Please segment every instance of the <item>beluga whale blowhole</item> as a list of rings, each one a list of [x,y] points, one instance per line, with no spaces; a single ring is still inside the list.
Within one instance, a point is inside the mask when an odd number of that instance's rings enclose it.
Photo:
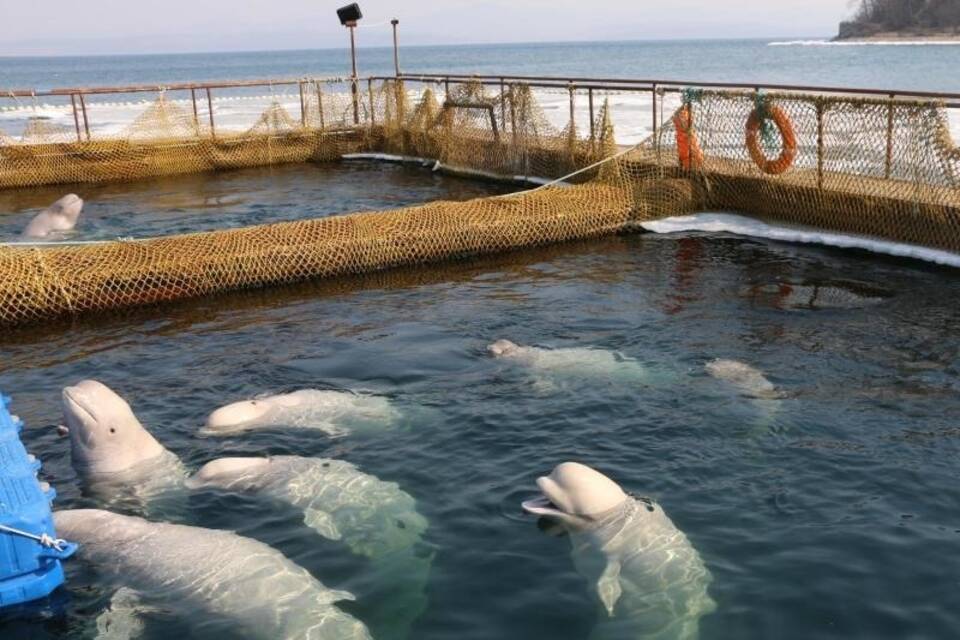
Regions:
[[[256,398],[233,403],[216,410],[209,415],[200,434],[220,436],[258,429],[285,428],[315,429],[333,436],[343,436],[357,429],[386,427],[398,418],[398,413],[385,397],[341,391],[307,389],[288,393]]]
[[[83,200],[74,194],[68,194],[58,200],[34,217],[24,230],[22,236],[31,239],[41,239],[48,238],[56,234],[73,230],[78,220],[84,204]]]
[[[717,607],[707,591],[712,576],[685,534],[678,529],[658,504],[651,500],[630,498],[614,481],[590,467],[573,462],[557,465],[550,475],[536,480],[542,496],[522,503],[524,511],[558,522],[569,533],[573,548],[574,563],[579,573],[593,586],[602,610],[591,638],[610,640],[656,639],[661,640],[692,640],[699,637],[699,620]]]
[[[176,524],[155,522],[105,511],[84,509],[54,512],[56,532],[80,543],[79,560],[93,565],[118,590],[110,609],[96,621],[103,637],[131,637],[123,630],[137,631],[143,627],[138,622],[143,612],[160,611],[201,629],[206,637],[307,640],[370,640],[366,626],[337,607],[336,602],[354,599],[349,592],[329,589],[308,572],[266,544],[229,532]]]

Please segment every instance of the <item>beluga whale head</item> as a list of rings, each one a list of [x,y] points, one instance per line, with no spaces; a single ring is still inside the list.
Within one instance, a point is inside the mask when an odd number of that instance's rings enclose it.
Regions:
[[[487,348],[489,353],[495,357],[509,357],[516,354],[520,348],[518,345],[508,340],[500,339],[491,344]]]
[[[597,471],[583,464],[572,462],[566,462],[557,466],[550,475],[538,478],[537,485],[541,492],[541,496],[522,503],[523,509],[529,513],[558,520],[564,524],[579,529],[588,528],[627,502],[630,498],[615,482]]]
[[[126,471],[142,463],[158,458],[167,451],[141,424],[126,401],[101,382],[86,380],[67,388],[62,391],[63,414],[70,439],[73,465],[79,472],[91,474],[106,474]]]

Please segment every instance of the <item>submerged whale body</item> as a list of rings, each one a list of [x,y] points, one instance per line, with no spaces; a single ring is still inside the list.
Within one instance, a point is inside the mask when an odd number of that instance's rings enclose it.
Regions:
[[[427,606],[426,587],[432,562],[432,552],[424,550],[422,537],[428,525],[427,520],[417,512],[415,500],[396,484],[362,472],[351,463],[340,460],[278,456],[267,458],[224,458],[209,462],[187,481],[187,486],[194,489],[209,488],[252,494],[287,503],[304,511],[304,523],[325,538],[343,541],[354,553],[371,559],[366,578],[371,586],[362,593],[378,605],[369,622],[377,638],[405,638],[410,627]]]
[[[766,377],[762,372],[748,364],[739,361],[724,359],[717,359],[707,363],[704,368],[708,374],[717,379],[727,383],[748,397],[764,400],[773,400],[783,398],[783,393],[771,382]]]
[[[125,610],[126,618],[136,620],[139,611],[149,611],[154,607],[174,612],[188,624],[202,624],[206,635],[220,627],[226,637],[235,637],[237,628],[245,638],[331,640],[365,640],[371,637],[363,624],[334,605],[337,601],[354,599],[350,593],[328,589],[308,572],[266,544],[228,532],[175,524],[159,523],[99,510],[68,510],[54,513],[54,522],[58,534],[80,543],[80,558],[95,565],[99,572],[120,588],[109,616],[119,618],[117,609]]]
[[[74,229],[83,207],[83,200],[74,194],[68,194],[51,205],[32,219],[25,229],[22,235],[26,238],[40,239],[47,238],[58,232],[65,232]]]
[[[672,522],[659,505],[648,499],[635,499],[626,495],[616,483],[593,469],[577,463],[565,463],[556,467],[550,475],[536,480],[542,496],[522,503],[525,511],[556,521],[569,532],[573,548],[574,563],[579,573],[594,586],[603,611],[591,637],[600,640],[693,640],[699,637],[699,619],[717,609],[707,590],[713,578],[687,538]]]
[[[498,340],[487,347],[488,352],[496,358],[513,362],[528,368],[537,375],[556,379],[592,378],[597,379],[642,382],[650,381],[650,377],[646,368],[637,361],[612,351],[592,348],[571,348],[549,349],[518,345],[508,340]]]
[[[233,403],[211,413],[202,432],[208,435],[225,435],[250,430],[280,427],[314,429],[336,436],[343,435],[357,428],[386,426],[396,419],[397,413],[386,398],[376,396],[337,391],[309,389]]]

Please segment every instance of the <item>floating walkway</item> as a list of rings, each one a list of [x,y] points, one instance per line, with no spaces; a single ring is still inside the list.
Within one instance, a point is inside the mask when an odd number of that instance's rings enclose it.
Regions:
[[[162,89],[154,102],[123,133],[101,139],[91,135],[85,106],[75,112],[75,128],[58,128],[42,121],[30,122],[18,139],[0,137],[0,188],[42,184],[128,180],[158,175],[287,162],[332,161],[358,153],[424,159],[453,172],[487,179],[538,180],[546,185],[512,195],[461,202],[440,202],[397,210],[184,235],[73,246],[0,246],[0,325],[21,325],[81,314],[315,278],[368,272],[640,229],[643,222],[705,211],[732,211],[768,221],[960,253],[960,155],[950,136],[945,110],[957,96],[906,95],[831,89],[814,92],[791,87],[690,89],[669,83],[617,80],[412,76],[366,79],[366,93],[331,88],[338,80],[289,80],[299,96],[299,110],[291,114],[278,99],[245,131],[218,130],[210,87],[196,84]],[[652,135],[634,147],[618,146],[615,131],[619,95],[649,95]],[[547,118],[537,99],[545,92],[569,97],[569,116],[564,127]],[[49,92],[84,105],[82,90]],[[172,98],[174,91],[190,92],[192,103]],[[208,113],[197,104],[197,92],[207,96]],[[138,87],[110,89],[115,92],[151,90]]]

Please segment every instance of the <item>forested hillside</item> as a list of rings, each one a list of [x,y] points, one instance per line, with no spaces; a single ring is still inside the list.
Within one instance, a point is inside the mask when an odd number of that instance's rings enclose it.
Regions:
[[[898,32],[922,34],[927,33],[949,33],[960,32],[960,0],[861,0],[852,20],[842,23],[840,29],[840,37],[865,37],[879,33]]]

